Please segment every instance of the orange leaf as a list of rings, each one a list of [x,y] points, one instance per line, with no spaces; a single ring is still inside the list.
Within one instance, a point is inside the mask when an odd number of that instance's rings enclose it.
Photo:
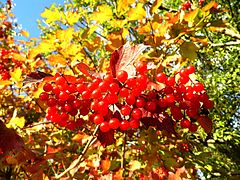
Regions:
[[[218,5],[215,1],[211,1],[211,2],[207,4],[207,5],[202,8],[203,11],[207,11],[211,9],[211,8],[215,8],[216,9]]]
[[[64,59],[62,55],[58,54],[54,54],[49,56],[48,57],[48,61],[51,66],[55,66],[59,64],[64,65],[66,65],[66,61],[65,57]]]
[[[103,170],[104,171],[108,171],[111,165],[111,161],[107,158],[103,160],[101,160],[101,166]]]

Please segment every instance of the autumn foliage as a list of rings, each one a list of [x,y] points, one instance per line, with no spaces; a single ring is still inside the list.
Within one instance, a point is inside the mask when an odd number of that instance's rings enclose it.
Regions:
[[[14,33],[19,29],[12,27],[11,1],[4,4],[0,13],[1,22],[0,31],[0,96],[1,102],[0,111],[0,169],[4,177],[8,177],[8,171],[12,172],[11,176],[16,178],[47,179],[57,178],[78,179],[123,179],[128,178],[149,179],[176,179],[181,178],[192,179],[197,178],[197,156],[200,140],[191,138],[195,134],[199,139],[198,133],[209,137],[213,131],[214,122],[209,116],[210,111],[214,108],[214,103],[208,95],[203,82],[198,81],[198,73],[196,69],[191,63],[197,58],[197,54],[200,49],[209,45],[209,39],[202,33],[202,28],[215,33],[227,25],[220,20],[216,22],[210,18],[211,14],[217,14],[223,12],[214,1],[208,3],[203,1],[193,4],[189,1],[185,2],[177,9],[169,9],[161,0],[151,1],[119,1],[95,1],[79,1],[64,4],[63,8],[53,5],[41,14],[49,28],[41,25],[42,35],[40,39],[16,40]],[[28,38],[28,34],[25,30],[17,33]]]

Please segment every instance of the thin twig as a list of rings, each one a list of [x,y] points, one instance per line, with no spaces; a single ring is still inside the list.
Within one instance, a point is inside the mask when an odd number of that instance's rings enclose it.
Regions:
[[[211,44],[211,47],[217,47],[228,46],[232,46],[239,45],[240,43],[240,41],[233,41],[233,42],[219,43],[215,44]]]
[[[77,159],[63,172],[55,177],[57,179],[59,179],[67,173],[76,167],[77,167],[77,169],[79,168],[78,165],[82,160],[83,157],[86,153],[89,148],[97,139],[97,137],[95,136],[99,128],[99,126],[97,126],[94,131],[92,135],[90,140],[87,143],[84,149]]]
[[[124,169],[125,156],[126,148],[126,143],[127,137],[125,132],[123,135],[123,141],[122,154],[121,164],[121,168]]]

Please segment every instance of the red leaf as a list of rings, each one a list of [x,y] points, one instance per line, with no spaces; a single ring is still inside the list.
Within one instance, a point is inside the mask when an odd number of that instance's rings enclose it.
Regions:
[[[128,74],[129,77],[135,76],[136,72],[135,68],[133,64],[137,59],[139,56],[148,46],[146,46],[142,44],[131,46],[129,42],[127,42],[117,50],[115,50],[111,56],[110,61],[110,65],[111,71],[113,76],[116,77],[116,73],[122,70],[125,70]]]
[[[84,75],[89,76],[91,77],[93,73],[90,69],[88,65],[84,63],[81,62],[77,64],[77,67]]]
[[[50,74],[45,73],[40,71],[35,71],[37,72],[32,72],[26,76],[27,77],[23,80],[23,84],[24,86],[23,88],[27,87],[32,85],[33,84],[37,84],[35,83],[42,82],[44,80],[52,80],[50,79],[54,77]]]
[[[24,143],[21,137],[12,129],[7,128],[4,123],[0,120],[0,153],[0,158],[2,154],[3,156],[10,151],[14,150],[18,150],[24,147]]]
[[[209,117],[205,116],[200,116],[197,120],[206,133],[209,133],[207,134],[211,133],[213,124],[212,123],[211,119]]]
[[[104,147],[105,147],[114,143],[115,141],[114,136],[114,132],[115,131],[111,130],[105,133],[101,131],[100,130],[97,139],[98,137],[98,139]]]

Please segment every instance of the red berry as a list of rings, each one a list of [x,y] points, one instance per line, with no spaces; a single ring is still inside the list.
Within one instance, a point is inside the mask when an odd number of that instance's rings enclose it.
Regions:
[[[131,107],[129,105],[125,105],[121,107],[120,111],[122,115],[127,116],[129,115],[131,111]]]
[[[84,84],[78,84],[77,83],[76,88],[79,93],[81,93],[87,89],[87,86]]]
[[[195,73],[195,67],[191,65],[190,65],[186,68],[186,72],[188,75],[191,74]]]
[[[141,97],[138,97],[136,101],[136,106],[139,108],[144,107],[146,102],[145,103],[145,99]]]
[[[119,94],[121,97],[127,97],[129,94],[129,90],[128,89],[123,87],[123,88],[120,89]]]
[[[189,131],[193,133],[197,131],[198,127],[197,125],[192,123],[189,128]]]
[[[91,92],[87,90],[86,90],[84,91],[83,91],[81,95],[82,95],[82,99],[87,100],[88,98],[89,100],[91,96]]]
[[[159,72],[156,76],[156,80],[161,83],[165,83],[165,82],[167,78],[166,74],[162,72],[160,74]]]
[[[135,110],[134,108],[131,114],[131,116],[133,119],[140,120],[138,119],[142,118],[142,112],[139,108],[135,108]]]
[[[106,120],[104,123],[103,121],[100,125],[100,130],[103,132],[108,132],[110,129],[109,124]]]
[[[109,127],[112,129],[116,129],[120,126],[120,122],[119,119],[115,118],[111,118],[113,119],[110,119],[109,123]]]
[[[173,77],[168,77],[165,82],[166,85],[169,86],[174,86],[175,82],[175,78]]]
[[[104,82],[99,83],[98,88],[101,92],[104,92],[108,90],[109,88],[109,83],[106,81],[102,81]]]
[[[134,78],[131,78],[127,79],[126,83],[129,88],[133,88],[136,87],[136,79]]]
[[[118,97],[115,93],[111,93],[107,95],[107,98],[106,98],[109,104],[114,104],[118,102]]]
[[[134,128],[135,129],[139,127],[140,125],[140,121],[135,119],[131,119],[129,123],[131,128]]]
[[[165,97],[165,101],[170,104],[174,102],[175,99],[173,94],[167,94]]]
[[[100,99],[102,96],[101,91],[98,89],[96,89],[92,91],[91,97],[94,99]]]
[[[57,77],[55,81],[56,85],[61,85],[65,83],[66,81],[64,77],[60,76],[58,77]]]
[[[57,103],[56,99],[52,98],[49,98],[47,101],[47,105],[50,107],[57,105]]]
[[[135,103],[136,99],[134,95],[131,94],[127,96],[126,99],[126,103],[129,105],[133,105]]]
[[[95,124],[100,124],[105,121],[104,120],[104,119],[102,115],[98,114],[94,116],[93,120]]]
[[[180,76],[179,80],[178,80],[181,84],[185,84],[189,81],[189,77],[187,76]]]
[[[195,83],[193,87],[193,90],[196,92],[202,92],[200,91],[204,90],[204,85],[201,83]]]
[[[180,124],[182,128],[190,128],[191,124],[190,120],[186,119],[182,119],[184,120],[181,120]]]
[[[210,100],[206,100],[203,104],[204,108],[208,109],[212,109],[214,106],[214,102]]]
[[[128,122],[129,121],[123,120],[120,125],[120,129],[124,131],[128,130],[130,126],[130,123]]]
[[[109,91],[112,93],[117,93],[119,90],[120,89],[118,84],[116,83],[111,83],[109,86]]]
[[[113,76],[110,74],[106,74],[104,77],[104,81],[109,82],[107,83],[112,83],[113,81]]]
[[[47,94],[49,93],[43,92],[42,92],[39,97],[41,101],[45,101],[48,100],[49,95]]]
[[[122,70],[123,71],[119,71],[116,75],[117,80],[120,82],[124,83],[128,78],[128,73],[126,71]]]
[[[155,101],[149,101],[148,103],[147,101],[146,108],[147,110],[151,112],[154,112],[156,110],[157,104]]]
[[[51,84],[50,83],[46,83],[43,87],[43,90],[47,92],[50,92],[52,89],[53,88]]]
[[[139,61],[138,63],[137,61],[136,67],[136,71],[141,74],[143,74],[147,72],[147,64],[141,61]]]
[[[67,101],[69,98],[69,94],[67,92],[63,91],[62,90],[59,94],[59,97],[58,98],[62,101]]]

